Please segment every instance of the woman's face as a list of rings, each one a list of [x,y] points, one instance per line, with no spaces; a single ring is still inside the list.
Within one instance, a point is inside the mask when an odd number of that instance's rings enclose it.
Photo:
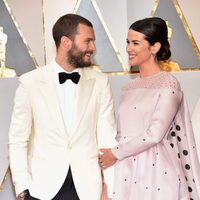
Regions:
[[[148,64],[152,58],[153,60],[152,51],[152,47],[145,38],[144,34],[141,33],[130,29],[128,32],[127,41],[127,45],[126,50],[128,54],[129,64],[131,66],[141,66],[148,65]]]

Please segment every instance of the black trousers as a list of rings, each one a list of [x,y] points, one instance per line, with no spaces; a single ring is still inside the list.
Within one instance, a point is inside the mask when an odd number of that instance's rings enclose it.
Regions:
[[[70,166],[69,169],[69,170],[66,178],[61,188],[56,195],[52,200],[80,200],[77,194],[74,184],[72,175]],[[32,197],[29,193],[28,191],[28,195],[27,193],[25,200],[39,200],[39,199]]]

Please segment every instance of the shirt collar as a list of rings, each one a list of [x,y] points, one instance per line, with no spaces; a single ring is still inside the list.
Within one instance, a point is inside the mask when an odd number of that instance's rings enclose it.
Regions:
[[[69,72],[64,70],[55,60],[54,58],[53,63],[55,67],[54,68],[55,75],[56,74],[57,74],[61,72],[71,73],[74,72],[78,72],[80,75],[80,68],[75,68],[73,71]]]

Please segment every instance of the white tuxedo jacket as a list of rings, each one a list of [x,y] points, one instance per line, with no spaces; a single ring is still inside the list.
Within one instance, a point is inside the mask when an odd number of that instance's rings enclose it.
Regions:
[[[75,122],[74,133],[72,137],[68,136],[62,116],[56,89],[53,77],[53,63],[27,73],[20,77],[20,83],[16,92],[14,108],[11,123],[9,134],[9,149],[10,163],[13,180],[17,194],[28,188],[31,194],[37,198],[44,200],[50,200],[55,196],[61,187],[66,177],[70,164],[76,189],[80,200],[99,200],[102,187],[102,182],[101,171],[98,162],[98,149],[104,147],[112,147],[116,145],[115,137],[116,135],[116,126],[114,118],[114,110],[110,87],[107,77],[103,74],[88,68],[80,69],[81,78],[78,84],[76,105]]]

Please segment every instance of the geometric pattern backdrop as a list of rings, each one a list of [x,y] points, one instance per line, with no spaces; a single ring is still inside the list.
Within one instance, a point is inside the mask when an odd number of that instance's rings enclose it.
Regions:
[[[171,59],[179,64],[180,68],[184,69],[185,68],[200,68],[200,58],[198,58],[197,54],[194,49],[191,42],[189,37],[177,12],[175,8],[175,6],[172,1],[168,0],[160,0],[157,8],[155,12],[154,16],[158,16],[168,21],[168,26],[172,29],[172,33],[170,41],[172,54]]]
[[[94,63],[95,63],[99,66],[102,71],[107,72],[111,72],[122,71],[122,67],[123,63],[120,63],[120,61],[117,56],[119,53],[117,55],[108,36],[106,32],[105,28],[101,22],[101,21],[98,15],[92,2],[93,1],[87,0],[81,0],[80,4],[76,13],[85,17],[91,21],[94,26],[96,40],[95,41],[96,48],[96,52],[94,55]],[[106,45],[101,45],[104,44]]]
[[[148,2],[144,0],[133,0],[121,1],[109,0],[109,2],[105,0],[80,0],[76,1],[72,0],[58,0],[57,4],[62,6],[62,15],[65,6],[68,13],[70,8],[73,4],[71,11],[82,15],[91,20],[94,25],[96,36],[96,41],[97,51],[94,57],[94,62],[102,72],[127,72],[128,67],[126,54],[125,51],[127,30],[131,23],[137,19],[151,16],[151,15],[163,17],[167,21],[169,26],[172,30],[171,42],[172,61],[178,64],[181,69],[191,69],[200,68],[200,55],[199,50],[200,44],[196,45],[195,40],[192,41],[185,29],[190,30],[190,27],[186,20],[186,25],[185,27],[182,18],[178,12],[177,7],[181,10],[184,19],[184,14],[176,0],[148,0]],[[15,69],[18,75],[22,74],[33,69],[37,65],[41,66],[50,61],[49,58],[55,57],[55,51],[50,51],[45,44],[53,43],[50,29],[47,30],[44,24],[44,20],[47,26],[53,22],[49,21],[49,11],[45,12],[48,8],[48,4],[53,4],[49,7],[52,9],[54,3],[47,0],[37,0],[28,3],[24,0],[15,1],[13,0],[0,0],[0,26],[3,26],[5,32],[8,36],[6,59],[6,65]],[[191,6],[200,5],[200,0],[191,0]],[[195,14],[195,21],[200,22],[200,15]],[[59,8],[55,6],[55,9],[59,10]],[[10,12],[8,12],[7,8],[10,8]],[[11,15],[12,13],[14,17],[14,21]],[[70,1],[72,5],[68,6]],[[25,14],[29,10],[29,14]],[[199,41],[197,37],[195,38]],[[195,44],[195,49],[193,44]]]
[[[128,64],[125,50],[126,46],[126,36],[128,28],[133,21],[146,17],[153,16],[158,16],[163,18],[167,21],[172,33],[170,41],[172,54],[172,62],[177,63],[182,70],[187,69],[200,69],[200,55],[199,51],[200,45],[200,28],[199,24],[200,18],[200,13],[198,8],[200,7],[200,0],[193,0],[187,1],[177,0],[129,0],[125,1],[107,0],[59,0],[55,1],[43,0],[36,0],[32,1],[22,0],[0,0],[0,23],[8,37],[6,48],[6,66],[15,69],[18,76],[37,67],[48,63],[55,55],[55,49],[50,48],[54,46],[51,33],[51,26],[55,21],[55,15],[60,14],[60,16],[66,13],[77,13],[86,17],[93,23],[96,36],[96,43],[97,51],[94,56],[94,63],[101,71],[111,73],[110,78],[114,93],[114,96],[118,95],[120,85],[123,81],[127,81],[131,78],[127,75],[121,75],[128,73]],[[10,176],[7,170],[7,157],[2,157],[5,161],[0,171],[0,199],[5,200],[14,200],[14,194]],[[197,95],[190,87],[187,81],[191,80],[191,73],[190,78],[182,83],[186,90],[190,92],[189,95]],[[183,71],[178,76],[183,82],[183,77],[187,77]],[[6,152],[7,145],[3,145],[0,152]],[[198,81],[199,74],[197,71],[194,81]],[[16,85],[10,91],[12,96]],[[0,82],[1,83],[10,82],[5,79]],[[7,138],[1,136],[1,141]],[[195,96],[192,103],[197,100]],[[3,90],[9,87],[5,86]]]
[[[5,63],[7,67],[14,68],[18,76],[19,75],[29,71],[35,68],[35,64],[33,59],[29,53],[28,49],[19,33],[19,31],[15,25],[15,24],[3,1],[4,0],[0,0],[0,26],[2,26],[5,34],[6,34],[8,38],[6,46],[6,63]]]

